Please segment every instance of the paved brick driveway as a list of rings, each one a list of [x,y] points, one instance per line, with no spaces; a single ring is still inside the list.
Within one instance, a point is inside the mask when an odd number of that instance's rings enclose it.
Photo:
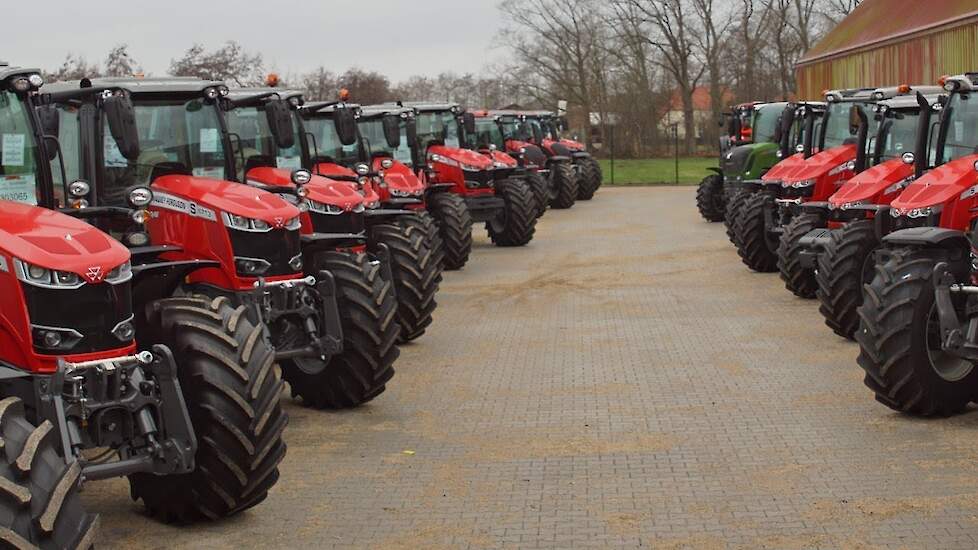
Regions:
[[[775,275],[749,274],[726,241],[722,226],[699,221],[690,188],[601,189],[595,201],[545,215],[532,246],[524,249],[493,248],[483,236],[464,272],[446,274],[434,328],[416,344],[405,348],[389,392],[364,409],[336,414],[308,411],[287,401],[292,418],[281,481],[263,505],[231,521],[188,528],[168,527],[143,518],[122,481],[88,485],[85,495],[91,509],[102,514],[102,547],[157,548],[568,548],[572,547],[731,548],[976,548],[978,539],[978,414],[937,422],[903,418],[874,403],[854,362],[857,349],[825,329],[813,303],[791,297]]]

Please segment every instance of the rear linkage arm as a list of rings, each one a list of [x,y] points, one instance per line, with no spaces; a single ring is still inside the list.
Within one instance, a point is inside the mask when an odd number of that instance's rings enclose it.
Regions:
[[[935,291],[935,301],[937,313],[940,323],[940,331],[942,347],[947,353],[969,361],[978,362],[978,315],[973,314],[971,305],[978,293],[978,286],[966,285],[957,283],[946,262],[941,262],[934,266],[932,281]],[[966,329],[961,323],[951,297],[951,293],[961,293],[969,295],[969,319]]]

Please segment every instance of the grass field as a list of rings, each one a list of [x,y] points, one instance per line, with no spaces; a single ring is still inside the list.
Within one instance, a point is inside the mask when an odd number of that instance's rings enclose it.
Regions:
[[[652,159],[641,159],[615,160],[615,185],[670,185],[675,184],[675,158],[654,158]],[[680,157],[679,162],[679,185],[686,185],[696,184],[709,173],[707,168],[718,166],[718,159],[711,157]],[[599,159],[606,184],[611,185],[611,170],[610,161],[606,159]]]

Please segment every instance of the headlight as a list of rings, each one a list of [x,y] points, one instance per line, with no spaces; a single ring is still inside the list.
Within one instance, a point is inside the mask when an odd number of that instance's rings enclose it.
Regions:
[[[816,179],[809,179],[795,182],[782,182],[782,187],[789,187],[797,189],[806,188],[815,185]]]
[[[50,288],[59,288],[68,289],[77,288],[85,284],[77,274],[71,272],[55,270],[36,265],[14,258],[15,271],[18,278],[25,283],[35,286]]]
[[[416,191],[412,190],[404,190],[393,188],[389,189],[391,195],[397,197],[413,197],[421,195],[422,192],[420,190]]]
[[[463,163],[459,163],[460,167],[465,171],[480,171],[483,169],[479,167]]]
[[[301,228],[301,220],[299,216],[297,216],[287,221],[284,227],[287,230],[292,231],[297,230]]]
[[[519,153],[521,154],[525,154],[527,151],[526,147],[522,147],[519,149]]]
[[[254,219],[249,218],[225,212],[222,212],[222,218],[225,225],[230,228],[243,231],[258,232],[269,232],[272,228],[268,223],[262,220]]]
[[[842,210],[845,210],[864,205],[868,201],[862,200],[855,201],[844,203],[841,207]]]
[[[131,262],[127,261],[109,272],[109,273],[105,278],[106,282],[113,284],[121,283],[127,281],[132,278],[132,271]]]
[[[89,194],[90,190],[90,185],[86,181],[78,180],[71,183],[68,188],[69,194],[75,197],[83,197]]]
[[[368,165],[364,163],[358,163],[355,167],[356,173],[361,176],[366,176],[371,171]]]
[[[912,152],[906,152],[902,154],[902,161],[906,164],[910,165],[914,164],[915,160],[915,154]]]
[[[135,187],[129,191],[128,200],[131,205],[135,207],[140,208],[147,206],[153,201],[153,192],[147,187]]]
[[[300,186],[303,185],[308,184],[312,177],[312,173],[308,170],[302,169],[295,169],[291,174],[291,181],[295,184]]]
[[[393,161],[390,159],[383,159],[381,162],[381,167],[386,170],[392,169],[393,165]]]
[[[335,205],[323,203],[307,199],[307,202],[310,212],[332,215],[337,215],[342,214],[344,210],[340,207]]]
[[[795,148],[796,153],[800,153],[804,152],[804,145],[802,144],[797,144]]]
[[[911,218],[920,218],[929,217],[933,215],[938,214],[942,211],[944,205],[937,205],[933,206],[912,209],[905,214]]]
[[[271,268],[271,264],[266,260],[258,258],[236,257],[235,262],[236,271],[240,276],[258,277],[264,274]]]
[[[207,98],[212,100],[217,98],[220,94],[219,90],[215,87],[211,87],[204,90],[204,94]]]
[[[781,158],[783,158],[783,152],[779,149],[776,153],[776,157],[780,159]]]

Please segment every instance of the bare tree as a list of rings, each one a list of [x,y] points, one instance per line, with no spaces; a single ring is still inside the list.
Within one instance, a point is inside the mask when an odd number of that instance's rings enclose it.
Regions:
[[[84,57],[74,55],[69,53],[60,67],[51,72],[43,72],[46,81],[52,82],[56,81],[77,80],[84,78],[93,78],[101,76],[101,72],[98,64],[93,63],[89,64]]]
[[[339,88],[336,75],[321,66],[311,72],[301,76],[298,80],[300,83],[299,87],[303,90],[304,96],[306,100],[315,101],[317,100],[322,101],[335,99]]]
[[[111,49],[107,55],[104,66],[106,76],[122,77],[131,76],[142,73],[142,69],[135,60],[128,54],[128,44],[120,44]]]
[[[193,76],[213,80],[223,80],[233,85],[242,86],[261,85],[265,80],[265,72],[261,54],[249,54],[236,41],[229,41],[223,47],[208,53],[201,44],[195,44],[185,52],[182,58],[171,60],[170,73],[175,76]]]
[[[733,20],[728,13],[719,12],[715,0],[693,0],[693,8],[698,20],[698,32],[694,33],[694,41],[706,68],[709,81],[709,92],[713,119],[719,119],[724,108],[724,103],[726,88],[723,83],[724,74],[723,59],[724,38],[733,24]],[[709,142],[713,141],[718,137],[715,124],[707,124]]]
[[[338,77],[338,85],[342,88],[349,90],[352,100],[358,103],[366,104],[387,102],[392,99],[389,80],[383,75],[377,72],[367,71],[357,68],[351,68]]]

